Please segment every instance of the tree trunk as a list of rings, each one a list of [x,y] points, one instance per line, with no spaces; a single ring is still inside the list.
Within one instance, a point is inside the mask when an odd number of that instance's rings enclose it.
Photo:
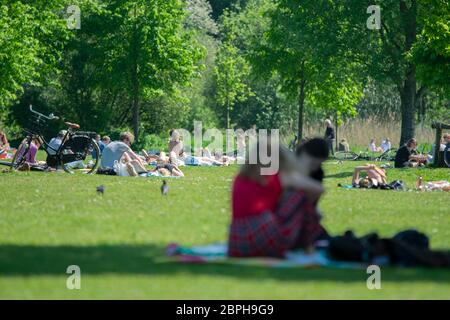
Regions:
[[[339,127],[338,125],[339,123],[338,114],[336,111],[335,118],[335,149],[337,152],[338,148],[338,131]]]
[[[406,67],[405,77],[400,90],[402,119],[400,145],[403,145],[406,141],[415,136],[415,111],[416,103],[415,105],[416,89],[417,85],[416,80],[416,72],[415,67],[412,63],[408,63]],[[405,44],[404,53],[409,52],[416,40],[417,34],[417,5],[416,0],[411,0],[410,6],[408,7],[406,2],[403,0],[400,3],[400,11],[402,16],[404,28]]]
[[[407,142],[406,141],[415,136],[415,106],[416,84],[415,68],[412,64],[408,68],[408,70],[406,78],[400,92],[401,102],[401,110],[402,116],[401,131],[400,146]]]
[[[131,72],[132,90],[132,121],[133,133],[137,142],[139,135],[140,118],[139,93],[140,90],[138,75],[138,70],[137,61],[135,60],[133,64]]]
[[[137,26],[135,21],[132,38],[131,58],[133,62],[132,67],[131,73],[132,89],[132,109],[133,115],[132,120],[133,132],[136,142],[139,137],[140,115],[139,100],[140,90],[138,70],[139,41],[138,39]],[[134,7],[134,17],[136,20],[136,4]]]
[[[230,104],[228,99],[227,98],[226,107],[227,111],[226,116],[226,124],[228,130],[230,127]]]
[[[136,140],[138,140],[139,134],[140,119],[139,100],[139,86],[137,82],[136,81],[136,85],[133,85],[133,99],[132,103],[133,115],[132,123],[133,127],[133,133],[135,137]]]
[[[300,81],[299,89],[298,106],[298,131],[297,135],[298,137],[298,141],[300,141],[303,137],[304,115],[305,90],[306,81],[305,78],[304,66],[304,62],[303,61],[301,66]]]

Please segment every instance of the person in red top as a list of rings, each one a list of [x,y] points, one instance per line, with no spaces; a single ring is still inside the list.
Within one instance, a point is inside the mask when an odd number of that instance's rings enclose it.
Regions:
[[[262,166],[258,164],[247,164],[243,165],[233,184],[232,193],[232,221],[230,227],[228,247],[228,255],[232,257],[251,257],[258,256],[283,257],[288,250],[295,249],[303,249],[310,251],[316,239],[323,235],[324,230],[320,223],[320,216],[316,209],[316,203],[324,191],[322,184],[309,176],[315,169],[317,163],[321,164],[323,160],[319,160],[312,157],[310,162],[304,160],[300,161],[291,152],[284,148],[280,148],[280,164],[278,173],[271,175],[261,175],[260,170]],[[326,155],[325,160],[328,155],[328,149],[325,149]],[[327,147],[325,140],[323,145]]]

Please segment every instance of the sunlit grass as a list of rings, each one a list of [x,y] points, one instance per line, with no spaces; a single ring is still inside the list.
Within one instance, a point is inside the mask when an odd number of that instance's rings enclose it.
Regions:
[[[230,188],[237,166],[222,168],[185,168],[186,178],[169,180],[170,190],[168,197],[162,197],[159,192],[161,180],[157,178],[133,178],[102,176],[74,175],[63,173],[0,173],[0,298],[288,298],[450,298],[450,272],[445,270],[393,269],[382,270],[382,291],[366,289],[366,270],[300,269],[283,270],[248,267],[207,265],[185,265],[162,263],[158,261],[168,243],[177,242],[189,245],[225,241],[230,217]],[[350,183],[352,169],[358,162],[337,163],[330,160],[326,165],[326,182],[327,192],[320,204],[324,217],[324,225],[333,234],[352,228],[358,235],[375,230],[384,236],[390,236],[403,229],[414,227],[430,235],[432,248],[450,249],[450,194],[439,192],[424,193],[369,190],[347,190],[337,187],[338,183]],[[450,179],[450,169],[397,170],[391,168],[388,172],[389,179],[402,179],[412,188],[419,173],[426,180]],[[82,290],[69,291],[65,286],[67,265],[78,264],[82,271]],[[104,196],[97,195],[94,188],[102,183],[107,188]]]

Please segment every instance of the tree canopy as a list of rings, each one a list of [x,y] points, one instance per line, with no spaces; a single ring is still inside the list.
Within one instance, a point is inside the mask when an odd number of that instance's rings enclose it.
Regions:
[[[448,121],[450,102],[450,6],[448,0],[386,0],[376,4],[368,0],[229,0],[225,1],[205,0],[56,0],[51,2],[40,0],[0,0],[0,124],[13,139],[20,139],[19,129],[28,125],[27,105],[33,102],[42,112],[52,112],[82,124],[83,128],[113,135],[122,130],[132,130],[141,143],[159,140],[170,128],[179,127],[191,129],[195,120],[203,121],[206,126],[224,128],[249,128],[255,125],[262,128],[280,128],[285,135],[304,135],[304,127],[328,116],[338,122],[357,116],[389,117],[401,122],[401,143],[415,134],[416,124],[435,118]],[[67,21],[74,18],[72,8],[79,8],[81,24],[74,29]]]

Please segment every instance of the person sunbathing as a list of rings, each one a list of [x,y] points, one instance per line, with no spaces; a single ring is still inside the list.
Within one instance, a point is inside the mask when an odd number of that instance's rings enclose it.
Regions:
[[[316,209],[315,203],[323,193],[324,189],[320,182],[316,181],[308,176],[306,168],[299,169],[299,164],[293,153],[281,146],[279,157],[279,171],[271,175],[262,175],[261,170],[264,166],[259,162],[255,164],[246,163],[241,168],[239,173],[234,180],[232,190],[232,219],[229,231],[228,244],[228,255],[232,257],[245,257],[260,256],[283,257],[288,250],[295,249],[305,249],[308,253],[312,250],[316,239],[323,235],[324,230],[320,223],[320,216]]]
[[[156,167],[150,172],[158,172],[163,176],[169,176],[184,177],[184,174],[179,168],[176,164],[172,163],[172,157],[174,157],[173,153],[171,157],[167,157],[165,153],[166,152],[161,152],[159,156],[156,161]]]
[[[354,171],[352,180],[352,184],[355,188],[357,186],[365,188],[383,186],[387,184],[386,178],[386,174],[384,170],[372,164],[367,164],[364,166],[359,166],[354,169]],[[366,176],[360,179],[360,174],[364,172]]]
[[[228,165],[228,163],[227,162],[222,159],[224,158],[217,159],[211,155],[211,154],[207,149],[199,148],[200,149],[196,150],[195,155],[189,155],[185,157],[185,164],[187,165],[208,166],[219,166]]]

